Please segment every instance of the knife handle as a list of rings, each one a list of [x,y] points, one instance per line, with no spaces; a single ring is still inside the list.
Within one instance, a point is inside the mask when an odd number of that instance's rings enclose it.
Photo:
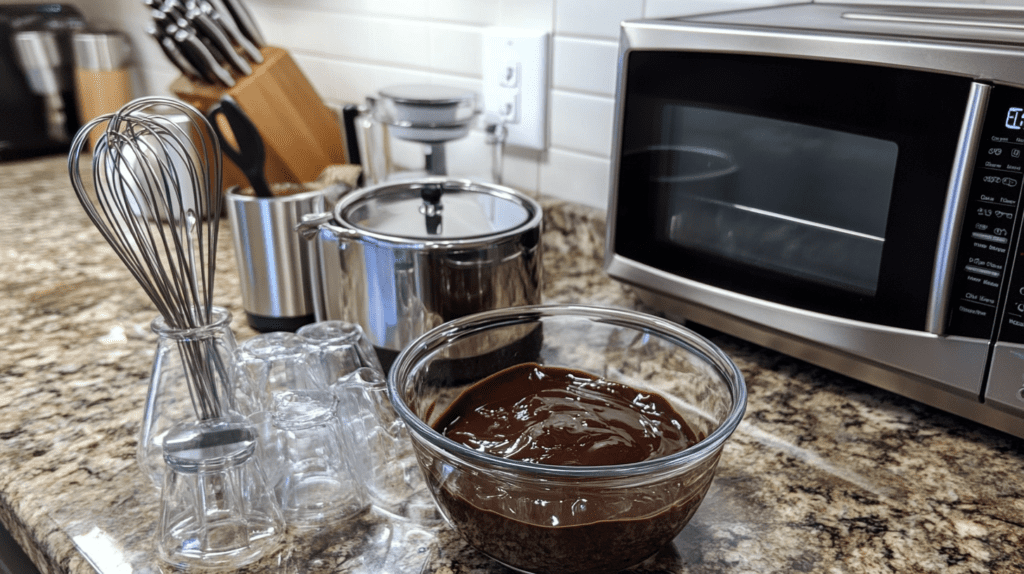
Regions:
[[[266,43],[255,21],[244,4],[243,0],[222,0],[237,23],[240,29],[251,41],[256,47],[264,47]]]
[[[247,61],[236,52],[232,43],[219,26],[199,10],[190,10],[186,15],[187,20],[205,36],[211,40],[215,46],[242,75],[250,75],[252,70]]]
[[[228,10],[221,0],[198,0],[196,4],[200,10],[220,26],[236,45],[240,46],[251,61],[256,64],[263,63],[264,59],[260,49],[253,44],[241,31]]]
[[[207,70],[219,81],[229,88],[235,86],[235,81],[231,75],[216,59],[210,52],[198,37],[186,30],[179,30],[175,34],[174,39],[183,51],[195,58],[200,60]]]

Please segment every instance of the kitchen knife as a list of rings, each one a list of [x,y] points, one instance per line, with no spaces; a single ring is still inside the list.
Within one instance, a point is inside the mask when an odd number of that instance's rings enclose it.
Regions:
[[[193,25],[196,30],[210,41],[235,69],[243,75],[248,75],[252,73],[252,68],[245,59],[236,50],[230,39],[226,36],[218,25],[198,9],[193,9],[186,12],[186,19]]]
[[[241,0],[222,0],[227,7],[230,13],[234,18],[240,29],[250,40],[255,45],[260,48],[264,47],[266,43],[254,20]]]
[[[214,82],[219,81],[229,88],[235,86],[235,81],[229,72],[221,65],[202,41],[197,37],[193,31],[179,28],[174,34],[174,41],[193,64],[200,62],[199,68],[214,78]]]
[[[151,24],[146,27],[146,33],[155,39],[160,47],[168,58],[182,74],[191,80],[196,81],[203,81],[202,75],[180,52],[172,39],[163,35],[158,27],[154,24]]]
[[[264,174],[266,155],[263,140],[256,126],[249,117],[231,97],[224,97],[208,111],[207,116],[221,143],[222,152],[245,173],[257,197],[269,197],[273,196]],[[218,121],[218,117],[223,117],[230,128],[234,141],[234,146],[225,136]]]
[[[160,11],[166,15],[166,19],[177,25],[178,28],[188,30],[198,38],[207,48],[222,66],[229,64],[229,57],[213,38],[209,37],[194,26],[192,21],[187,16],[187,10],[184,5],[178,0],[163,0]]]
[[[239,47],[253,63],[260,64],[264,60],[261,52],[239,29],[225,6],[218,0],[191,0],[186,4],[190,9],[194,7],[199,9],[212,20],[217,23],[230,38],[233,44]]]
[[[198,31],[185,19],[181,18],[176,21],[176,25],[178,29],[183,30],[196,37],[214,58],[222,67],[230,65],[228,58],[211,40]]]
[[[210,70],[206,61],[199,55],[189,48],[184,48],[175,38],[180,30],[176,24],[171,23],[165,25],[162,29],[162,34],[165,38],[164,43],[168,50],[177,55],[197,72],[202,82],[205,83],[215,84],[219,82],[217,76]],[[155,14],[154,19],[158,21],[166,21],[166,14],[163,15],[164,20],[159,20]]]

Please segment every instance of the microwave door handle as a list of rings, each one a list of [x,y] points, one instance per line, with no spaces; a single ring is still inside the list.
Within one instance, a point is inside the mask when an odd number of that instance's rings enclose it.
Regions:
[[[974,82],[971,86],[946,197],[931,281],[925,329],[928,333],[943,335],[950,300],[958,242],[960,236],[967,203],[971,178],[991,90],[991,85]]]

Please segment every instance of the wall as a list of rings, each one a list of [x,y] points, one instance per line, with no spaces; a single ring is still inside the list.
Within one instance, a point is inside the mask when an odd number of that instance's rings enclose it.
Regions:
[[[504,172],[507,183],[518,188],[601,208],[606,207],[619,21],[624,19],[684,14],[791,2],[784,0],[246,0],[269,43],[289,49],[324,99],[332,103],[358,102],[382,87],[407,82],[448,84],[480,90],[482,73],[480,51],[482,30],[491,25],[547,30],[552,34],[548,118],[549,148],[543,152],[509,148]],[[91,21],[109,23],[132,34],[143,74],[142,87],[148,93],[164,93],[177,74],[153,41],[142,32],[150,17],[140,0],[76,0]],[[476,131],[451,152],[480,165],[488,161],[482,132]],[[965,7],[1024,6],[1024,0],[978,1],[956,3]]]

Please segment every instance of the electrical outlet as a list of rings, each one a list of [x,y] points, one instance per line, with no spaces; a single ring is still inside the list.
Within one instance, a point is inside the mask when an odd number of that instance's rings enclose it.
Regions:
[[[542,31],[496,27],[484,29],[482,50],[483,62],[483,102],[486,120],[491,121],[500,118],[504,120],[507,130],[506,144],[540,150],[546,149],[546,116],[549,33]]]

